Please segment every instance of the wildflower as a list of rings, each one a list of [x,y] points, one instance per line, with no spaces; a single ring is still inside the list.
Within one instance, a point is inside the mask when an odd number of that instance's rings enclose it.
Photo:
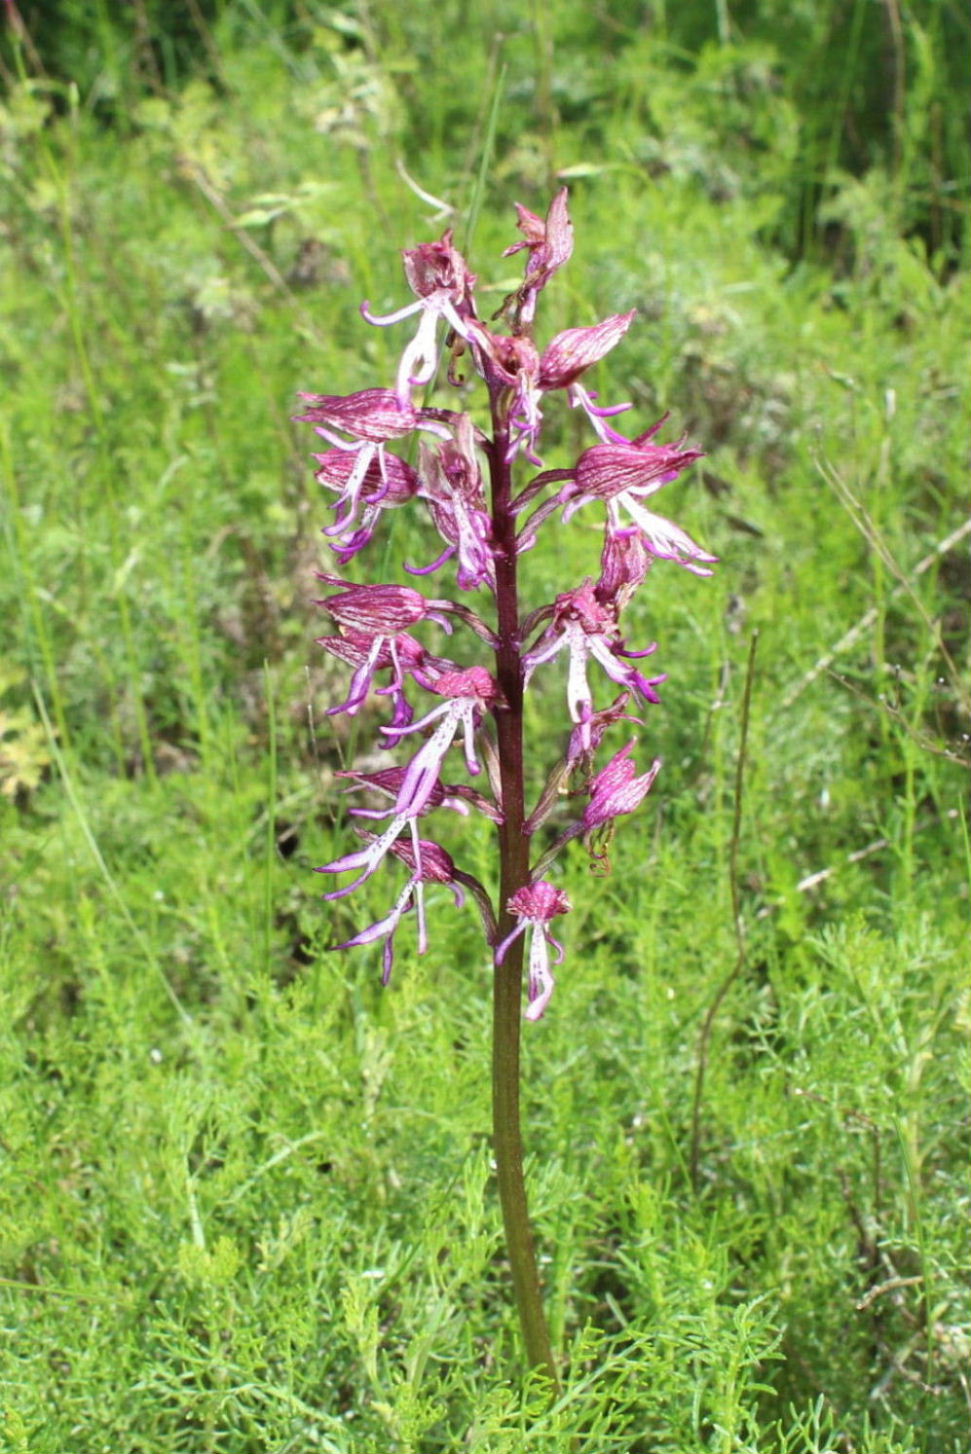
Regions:
[[[511,944],[528,929],[532,930],[528,952],[528,1005],[525,1013],[526,1019],[537,1020],[544,1014],[556,982],[550,970],[548,946],[553,945],[556,964],[562,963],[564,955],[563,947],[550,933],[549,924],[553,917],[569,911],[572,907],[566,894],[549,882],[540,880],[518,890],[508,901],[507,910],[521,921],[495,949],[495,965],[500,966]]]
[[[448,547],[431,565],[419,569],[409,568],[412,574],[423,575],[431,573],[452,557],[457,557],[456,581],[461,590],[471,590],[483,584],[494,586],[494,573],[491,520],[486,505],[481,471],[476,457],[472,421],[463,415],[456,428],[455,436],[434,447],[422,446],[420,452],[422,494],[439,533]]]
[[[430,689],[439,671],[451,665],[443,659],[430,655],[418,641],[405,632],[381,636],[376,639],[370,633],[346,627],[340,635],[318,638],[316,643],[331,654],[354,668],[348,696],[344,702],[326,709],[329,716],[344,713],[354,716],[367,698],[376,672],[390,668],[393,674],[390,686],[378,690],[392,696],[395,711],[392,725],[401,726],[412,720],[413,715],[404,693],[408,675],[424,688]]]
[[[552,609],[552,621],[533,648],[524,653],[525,683],[529,681],[537,666],[551,659],[565,648],[569,656],[567,700],[572,721],[581,724],[588,719],[592,710],[592,696],[587,677],[587,663],[591,655],[613,680],[622,686],[634,690],[647,701],[656,704],[660,699],[654,688],[664,680],[664,675],[649,679],[624,661],[651,655],[656,649],[656,642],[644,651],[632,652],[625,650],[618,626],[616,610],[597,599],[595,588],[589,579],[578,588],[559,595]]]
[[[534,318],[537,299],[556,271],[568,261],[573,252],[573,230],[567,206],[568,193],[566,188],[562,188],[553,199],[544,221],[524,207],[517,203],[518,226],[525,239],[507,248],[502,255],[509,256],[527,248],[530,254],[523,282],[517,293],[518,313],[521,324],[529,325]]]
[[[299,394],[310,406],[305,413],[295,416],[296,421],[314,423],[318,434],[336,449],[354,456],[354,461],[341,486],[335,522],[324,530],[325,535],[337,537],[339,551],[348,559],[365,542],[347,534],[357,517],[363,491],[372,466],[376,465],[380,482],[377,493],[371,496],[370,504],[377,507],[396,487],[399,491],[409,476],[399,466],[389,465],[384,446],[391,440],[404,437],[420,427],[442,435],[448,435],[442,423],[428,418],[389,389],[369,389],[345,396]],[[328,471],[327,484],[339,479],[342,469],[327,461],[318,473]],[[340,433],[352,435],[352,443],[343,439]]]
[[[410,501],[418,491],[420,483],[417,471],[398,457],[384,450],[379,459],[374,452],[363,467],[359,453],[343,448],[335,448],[314,456],[319,466],[315,474],[316,481],[339,494],[334,509],[345,511],[340,519],[323,532],[332,536],[331,547],[342,563],[346,563],[370,541],[382,510],[397,507]]]
[[[643,502],[702,455],[700,451],[652,443],[651,439],[664,420],[633,441],[600,443],[585,450],[570,473],[572,482],[561,491],[559,501],[565,505],[563,517],[565,523],[579,507],[593,499],[601,499],[607,504],[608,522],[615,531],[622,527],[621,510],[625,511],[640,532],[646,547],[657,557],[673,559],[695,574],[711,575],[707,565],[718,558],[707,553],[676,524],[644,509]]]
[[[396,397],[403,408],[410,403],[410,389],[428,383],[433,377],[437,361],[437,325],[442,318],[462,338],[469,338],[469,319],[474,317],[472,293],[476,279],[469,271],[462,256],[452,245],[453,232],[450,228],[437,243],[425,244],[403,252],[406,277],[417,298],[415,302],[384,316],[370,314],[368,303],[362,304],[361,311],[366,321],[377,326],[389,326],[417,313],[421,315],[418,330],[402,354],[396,380]]]
[[[427,947],[423,889],[429,883],[446,884],[459,902],[468,889],[494,954],[496,1008],[493,1065],[495,1151],[509,1254],[531,1362],[557,1376],[537,1297],[538,1279],[522,1197],[522,1152],[518,1127],[518,1000],[523,947],[529,952],[525,1018],[540,1019],[555,989],[552,966],[564,959],[551,922],[572,907],[565,893],[544,877],[550,862],[577,836],[600,861],[618,815],[634,811],[650,790],[661,762],[638,774],[631,741],[597,773],[593,761],[607,731],[620,721],[639,722],[629,709],[636,699],[655,703],[662,676],[643,676],[638,663],[657,649],[629,650],[620,628],[621,613],[661,556],[703,575],[714,560],[679,527],[647,510],[650,497],[699,457],[697,450],[655,442],[660,424],[630,440],[611,421],[630,404],[601,405],[583,379],[627,334],[634,311],[557,333],[543,350],[534,341],[534,320],[539,295],[573,252],[566,188],[555,195],[544,218],[518,206],[519,240],[505,254],[526,253],[522,281],[492,317],[506,319],[504,333],[478,318],[472,275],[447,230],[440,240],[404,251],[404,268],[415,301],[383,317],[361,310],[378,327],[417,317],[417,328],[401,354],[393,386],[346,395],[304,395],[304,415],[329,446],[317,457],[319,482],[334,495],[334,519],[324,532],[339,560],[350,560],[372,539],[384,510],[421,498],[445,546],[436,561],[408,572],[424,576],[453,561],[459,591],[489,588],[495,615],[484,621],[472,608],[397,585],[355,585],[338,576],[322,575],[331,593],[319,602],[336,626],[319,644],[353,669],[348,698],[330,711],[358,712],[379,673],[390,678],[377,690],[393,700],[393,720],[382,728],[386,746],[420,734],[407,765],[342,773],[352,789],[374,794],[351,814],[371,823],[357,847],[317,871],[352,878],[323,897],[338,901],[366,882],[387,857],[404,862],[408,877],[387,913],[337,947],[383,944],[383,981],[391,975],[396,933],[406,913],[416,914],[419,953]],[[540,525],[560,511],[564,522],[592,500],[604,503],[606,518],[599,573],[546,602],[525,603],[518,558],[534,545]],[[563,652],[567,658],[568,743],[530,815],[522,820],[527,765],[522,691],[538,668]],[[506,889],[501,932],[489,889],[422,833],[423,818],[442,807],[464,812],[473,806],[500,825],[496,876]],[[435,376],[440,324],[449,331],[452,362],[464,353],[486,386],[488,423],[446,407],[416,407],[412,392]],[[543,470],[538,454],[548,394],[559,392],[588,419],[596,440],[570,468]],[[446,629],[457,618],[494,652],[495,672],[432,656],[411,633],[430,619]],[[524,850],[562,792],[586,801],[582,812],[526,870]],[[475,779],[486,768],[487,792],[444,781],[447,755],[460,737],[468,773]],[[610,706],[597,709],[587,674],[593,660],[621,690]],[[434,694],[437,702],[417,720],[408,698],[416,687]],[[416,466],[392,453],[394,442],[411,434]],[[513,467],[520,455],[539,467],[533,478],[518,482]],[[465,383],[450,364],[448,383]]]
[[[439,844],[420,839],[414,849],[405,839],[391,845],[391,852],[407,864],[411,872],[408,880],[388,915],[334,948],[343,949],[365,945],[384,939],[382,984],[388,985],[393,967],[394,936],[404,913],[415,907],[418,927],[418,954],[424,954],[427,948],[427,931],[424,907],[423,887],[426,882],[446,883],[451,887],[457,908],[464,904],[464,894],[456,879],[456,869],[451,857]]]
[[[339,900],[365,883],[388,856],[406,862],[409,878],[389,913],[340,947],[383,941],[387,979],[396,929],[405,913],[417,909],[420,949],[425,943],[422,885],[435,880],[471,890],[491,944],[499,937],[488,889],[420,834],[420,822],[434,809],[477,810],[502,824],[501,803],[519,803],[524,788],[521,692],[502,694],[497,681],[528,685],[539,667],[565,653],[570,738],[522,829],[528,837],[549,816],[558,797],[584,782],[587,806],[532,866],[532,880],[506,904],[516,925],[495,950],[498,965],[518,936],[530,929],[528,1018],[541,1016],[553,990],[550,921],[570,907],[565,895],[543,879],[547,864],[576,836],[600,848],[618,815],[632,811],[648,793],[661,763],[638,774],[630,743],[596,773],[593,761],[608,729],[620,721],[638,722],[632,702],[656,703],[663,675],[646,676],[640,662],[658,649],[630,650],[620,625],[621,614],[660,556],[704,575],[714,559],[675,524],[648,511],[651,496],[700,456],[683,442],[658,444],[659,424],[630,439],[611,422],[630,404],[601,405],[583,379],[628,333],[635,310],[557,333],[543,349],[536,345],[533,326],[539,295],[572,254],[573,241],[566,189],[560,190],[544,217],[518,206],[519,239],[504,255],[526,254],[522,281],[494,316],[507,319],[505,332],[478,317],[473,277],[450,232],[402,253],[413,302],[382,317],[361,306],[366,321],[382,327],[414,317],[416,330],[401,354],[393,387],[365,389],[348,395],[304,394],[302,419],[314,425],[328,447],[316,457],[318,481],[333,495],[334,519],[324,532],[339,560],[349,561],[373,538],[383,511],[420,498],[445,546],[435,561],[407,571],[424,577],[453,561],[459,592],[487,587],[495,598],[495,619],[487,622],[469,606],[399,585],[356,585],[338,575],[320,574],[329,591],[318,603],[335,623],[334,633],[320,638],[322,648],[352,668],[347,699],[328,710],[355,714],[372,691],[392,697],[392,720],[382,727],[384,747],[420,735],[411,760],[404,765],[342,774],[352,789],[377,795],[349,811],[375,828],[352,850],[317,871],[351,878],[324,897]],[[561,511],[564,523],[589,502],[602,501],[606,515],[599,574],[532,608],[521,609],[516,557],[533,546],[542,523]],[[489,427],[474,423],[471,412],[416,405],[413,391],[434,377],[442,324],[488,388]],[[588,418],[596,438],[570,468],[543,470],[538,455],[548,395],[559,392]],[[495,674],[431,654],[412,633],[430,620],[447,631],[457,618],[496,654]],[[448,752],[459,740],[472,778],[487,770],[486,791],[443,781]],[[591,661],[621,690],[610,706],[597,709],[590,679]],[[392,452],[396,441],[420,434],[415,465]],[[512,467],[520,454],[541,469],[517,487]],[[408,700],[417,687],[438,699],[422,714]],[[495,737],[484,721],[488,712],[496,716]]]
[[[640,804],[650,790],[661,766],[661,759],[655,759],[648,771],[638,777],[635,765],[630,756],[635,743],[634,738],[592,778],[589,786],[590,798],[583,815],[582,828],[585,832],[591,832],[611,822],[616,816],[633,812]]]

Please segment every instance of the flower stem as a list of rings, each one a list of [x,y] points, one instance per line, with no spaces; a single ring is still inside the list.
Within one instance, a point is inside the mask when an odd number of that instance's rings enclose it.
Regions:
[[[511,1268],[515,1297],[530,1366],[545,1369],[556,1388],[558,1379],[545,1317],[528,1213],[524,1176],[519,1102],[522,938],[508,950],[502,965],[496,970],[494,988],[493,1081],[493,1110],[494,1150],[507,1251]]]
[[[522,1013],[523,937],[512,944],[494,973],[493,1051],[492,1068],[494,1152],[507,1251],[529,1366],[544,1369],[557,1389],[559,1385],[544,1311],[526,1198],[520,1118],[520,1040]],[[505,703],[495,716],[504,820],[499,829],[500,861],[500,913],[496,943],[501,943],[516,925],[506,906],[514,893],[529,881],[528,840],[524,834],[523,673],[518,627],[518,596],[515,522],[511,512],[511,473],[508,458],[508,434],[499,400],[493,395],[494,435],[489,453],[492,485],[492,525],[495,551],[498,642],[496,650],[496,675]]]

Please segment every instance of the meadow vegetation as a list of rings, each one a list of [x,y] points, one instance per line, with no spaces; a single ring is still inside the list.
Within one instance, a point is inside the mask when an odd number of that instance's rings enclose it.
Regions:
[[[955,3],[552,6],[232,1],[118,6],[42,2],[28,33],[8,19],[0,60],[0,552],[0,1305],[0,1448],[16,1454],[304,1451],[503,1454],[958,1454],[968,1423],[968,604],[966,15]],[[387,910],[387,881],[328,906],[311,871],[348,846],[336,770],[357,760],[377,720],[325,716],[345,676],[314,644],[328,502],[311,477],[312,432],[291,422],[298,390],[340,394],[392,381],[400,337],[361,324],[359,300],[381,313],[405,301],[398,251],[452,226],[498,307],[516,267],[503,259],[517,200],[538,211],[567,182],[578,250],[546,294],[549,332],[637,306],[637,325],[598,370],[603,394],[632,400],[645,428],[663,412],[708,454],[673,487],[672,515],[721,558],[711,581],[659,570],[639,599],[630,633],[658,642],[665,697],[639,735],[665,765],[642,815],[619,828],[607,877],[568,855],[560,879],[574,902],[556,996],[542,1024],[525,1027],[525,1124],[530,1192],[564,1392],[551,1408],[541,1380],[523,1380],[489,1166],[490,964],[474,919],[434,892],[429,955],[402,929],[392,986],[381,989],[379,950],[326,951]],[[597,537],[580,516],[527,560],[536,600],[596,569]],[[436,552],[420,518],[396,511],[356,578],[382,580]],[[562,684],[555,668],[530,691],[531,730],[560,745]],[[494,878],[489,829],[466,820],[442,841],[474,874]],[[564,412],[547,464],[575,456],[580,425]]]

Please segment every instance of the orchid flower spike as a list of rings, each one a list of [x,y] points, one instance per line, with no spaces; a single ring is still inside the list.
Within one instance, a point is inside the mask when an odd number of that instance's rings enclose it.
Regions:
[[[535,318],[540,297],[574,251],[567,188],[557,191],[544,215],[517,206],[518,239],[503,256],[523,253],[521,280],[487,322],[479,315],[475,278],[448,229],[439,239],[403,250],[404,273],[413,301],[383,316],[362,305],[365,320],[380,327],[416,320],[390,382],[345,394],[301,394],[303,419],[327,444],[315,457],[317,481],[329,492],[334,517],[322,533],[343,567],[387,524],[385,512],[419,502],[443,544],[430,564],[401,564],[414,577],[448,569],[455,586],[426,596],[410,585],[361,583],[318,571],[327,591],[318,602],[333,624],[318,644],[349,669],[349,689],[331,693],[328,714],[363,715],[391,699],[377,746],[388,751],[413,742],[410,761],[382,767],[380,755],[338,775],[370,796],[350,813],[375,828],[352,849],[316,871],[350,878],[323,897],[339,901],[367,882],[389,857],[405,862],[409,876],[388,914],[338,947],[384,943],[384,979],[390,973],[395,933],[404,915],[415,908],[420,951],[427,941],[422,892],[429,881],[469,889],[500,967],[514,942],[528,933],[528,1020],[542,1017],[554,988],[551,965],[563,959],[550,922],[571,908],[566,895],[543,876],[558,854],[577,837],[603,866],[615,819],[641,805],[661,765],[638,774],[631,742],[595,771],[605,733],[640,719],[641,704],[656,704],[663,675],[646,676],[640,668],[657,646],[630,649],[620,621],[632,598],[665,558],[703,576],[716,559],[676,524],[648,510],[653,495],[701,456],[683,441],[658,442],[664,419],[630,439],[614,426],[630,403],[601,404],[586,378],[625,338],[635,319],[634,309],[557,332],[545,345],[536,339]],[[602,526],[599,571],[545,599],[528,603],[518,563],[555,515],[558,529],[583,507],[598,504]],[[522,694],[555,658],[565,661],[567,737],[531,812],[524,801],[527,763]],[[500,827],[499,880],[508,884],[501,933],[489,889],[422,833],[426,816],[441,809],[480,813]],[[576,411],[593,436],[569,465],[544,470],[540,460],[546,413],[559,402]],[[487,395],[486,408],[419,402],[414,392],[434,379],[442,346],[452,351],[442,384],[465,392],[476,374]],[[521,848],[567,797],[586,802],[526,870]],[[449,659],[432,653],[442,631],[450,634]],[[518,479],[523,462],[537,466],[532,478]],[[476,654],[462,657],[463,635]]]

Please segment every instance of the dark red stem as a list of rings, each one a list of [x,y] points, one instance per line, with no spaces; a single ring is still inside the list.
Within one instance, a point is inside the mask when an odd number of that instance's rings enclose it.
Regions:
[[[519,617],[515,521],[512,515],[511,465],[508,456],[508,400],[500,390],[492,389],[493,438],[488,448],[492,493],[492,526],[495,555],[498,643],[495,654],[496,674],[504,703],[495,713],[504,822],[499,826],[500,872],[498,943],[514,929],[516,922],[506,907],[511,896],[529,881],[528,840],[522,831],[525,817],[522,644],[517,633]],[[520,1045],[524,939],[521,935],[511,946],[494,972],[493,1061],[493,1113],[494,1149],[504,1228],[517,1306],[530,1366],[546,1369],[555,1387],[559,1385],[544,1311],[526,1198],[520,1118]]]

